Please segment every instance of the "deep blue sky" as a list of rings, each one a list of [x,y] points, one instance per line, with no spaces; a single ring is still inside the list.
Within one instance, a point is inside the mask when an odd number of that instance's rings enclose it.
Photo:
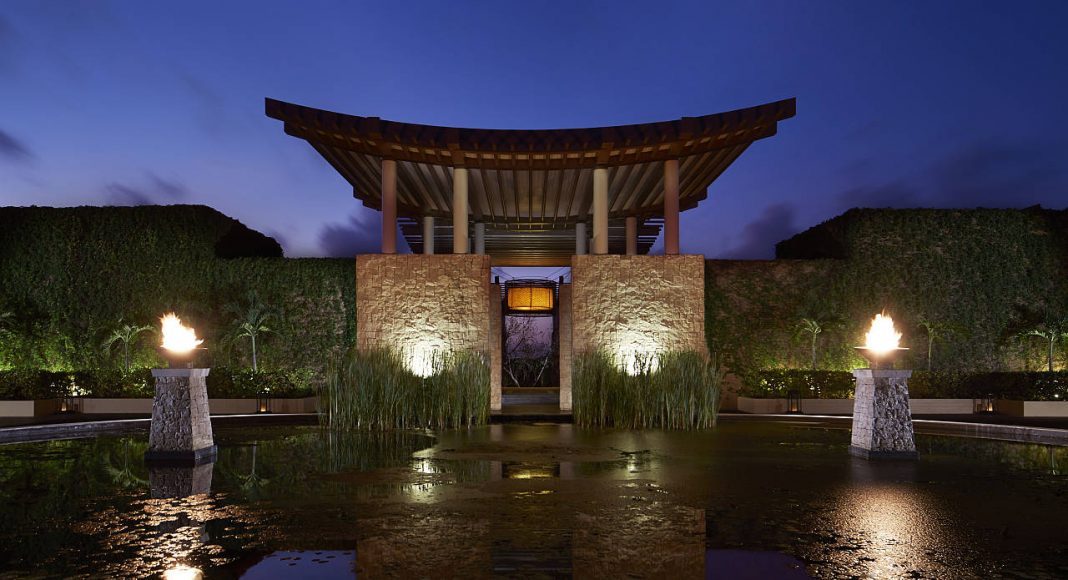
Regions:
[[[1059,209],[1068,205],[1068,33],[1068,2],[595,2],[426,2],[398,8],[389,2],[69,2],[6,0],[0,6],[0,205],[53,205],[171,203],[206,203],[280,239],[290,256],[340,254],[374,249],[379,216],[354,200],[346,183],[303,142],[283,135],[281,124],[262,115],[265,96],[348,113],[430,124],[498,128],[549,128],[633,123],[700,115],[797,96],[797,117],[780,124],[780,135],[754,144],[710,189],[709,199],[682,216],[682,250],[716,256],[770,258],[774,242],[854,206],[1021,207],[1038,203]]]

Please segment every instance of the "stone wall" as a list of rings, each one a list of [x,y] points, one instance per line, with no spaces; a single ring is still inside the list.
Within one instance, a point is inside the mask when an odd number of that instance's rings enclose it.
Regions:
[[[401,255],[369,254],[357,256],[356,264],[357,348],[362,350],[379,347],[393,348],[402,352],[415,372],[420,372],[419,367],[428,363],[435,353],[474,351],[490,355],[491,314],[490,309],[490,257],[481,255]]]
[[[572,324],[571,317],[572,293],[570,284],[559,284],[558,304],[559,370],[559,399],[560,411],[572,412],[572,365],[573,361],[572,350]]]
[[[603,348],[626,364],[636,358],[653,356],[656,352],[689,350],[706,353],[704,322],[704,258],[698,255],[659,256],[579,255],[572,258],[571,323],[573,351],[577,353]]]

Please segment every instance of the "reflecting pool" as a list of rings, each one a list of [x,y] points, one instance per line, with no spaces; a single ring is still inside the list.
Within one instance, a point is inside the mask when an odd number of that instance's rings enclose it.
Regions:
[[[511,424],[442,433],[330,434],[313,427],[218,428],[219,461],[195,468],[147,468],[141,459],[148,442],[144,434],[0,446],[0,563],[6,577],[73,576],[197,578],[477,577],[518,575],[540,577],[807,578],[869,577],[950,578],[1000,577],[1068,578],[1068,448],[918,435],[919,462],[875,463],[848,456],[849,431],[803,424],[727,421],[711,432],[581,430],[568,425]]]

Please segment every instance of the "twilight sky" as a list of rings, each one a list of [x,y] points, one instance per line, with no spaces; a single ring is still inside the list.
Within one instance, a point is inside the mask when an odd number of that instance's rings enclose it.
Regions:
[[[0,205],[207,204],[279,239],[289,256],[345,255],[377,249],[378,213],[361,207],[342,178],[304,142],[284,135],[281,124],[262,115],[264,96],[337,111],[427,124],[496,128],[558,128],[645,122],[712,113],[796,96],[797,117],[780,123],[780,135],[755,143],[710,189],[709,199],[681,217],[682,250],[717,257],[771,258],[775,242],[852,207],[1066,207],[1068,197],[1068,1],[933,2],[757,1],[719,2],[416,2],[402,8],[391,2],[184,2],[5,0],[0,5]]]

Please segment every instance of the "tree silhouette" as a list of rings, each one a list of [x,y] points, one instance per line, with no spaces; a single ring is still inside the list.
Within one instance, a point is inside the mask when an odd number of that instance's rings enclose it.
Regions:
[[[102,345],[104,352],[109,353],[117,342],[122,345],[123,357],[123,369],[125,373],[129,373],[130,367],[130,345],[136,341],[138,336],[143,333],[154,331],[153,326],[124,324],[121,317],[118,322],[119,326],[115,328]]]

